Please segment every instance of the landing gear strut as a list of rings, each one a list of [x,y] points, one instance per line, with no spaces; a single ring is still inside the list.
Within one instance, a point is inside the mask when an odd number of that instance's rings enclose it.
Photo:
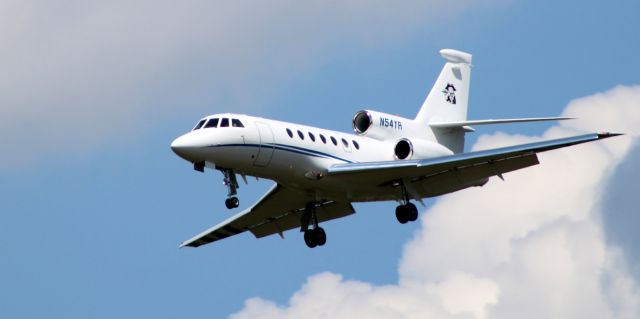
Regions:
[[[228,197],[225,201],[225,206],[229,209],[235,208],[239,206],[239,199],[235,196],[237,193],[237,188],[239,188],[235,173],[232,169],[226,169],[218,168],[222,173],[224,177],[223,180],[223,184],[227,187],[228,191]]]
[[[317,218],[316,211],[315,203],[311,202],[306,205],[305,210],[302,216],[301,221],[301,232],[304,232],[304,239],[305,243],[309,248],[313,248],[317,246],[323,246],[326,242],[327,238],[326,233],[323,228],[319,227]],[[310,223],[312,224],[313,228],[309,228]]]
[[[408,194],[406,187],[402,183],[403,199],[403,204],[397,206],[395,212],[397,220],[402,224],[405,224],[410,221],[412,222],[417,220],[418,214],[417,208],[414,204],[410,202]]]

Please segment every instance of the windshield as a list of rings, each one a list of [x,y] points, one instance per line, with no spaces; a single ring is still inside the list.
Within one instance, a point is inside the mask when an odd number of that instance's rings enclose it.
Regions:
[[[212,118],[214,119],[210,119],[205,126],[205,128],[214,128],[218,126],[219,119],[217,118]]]
[[[204,119],[200,120],[197,124],[193,129],[193,130],[197,130],[201,128],[205,122],[206,120],[207,119]]]

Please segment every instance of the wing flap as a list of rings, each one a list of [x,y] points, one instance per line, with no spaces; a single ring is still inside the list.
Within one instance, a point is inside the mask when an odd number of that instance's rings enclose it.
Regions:
[[[297,228],[301,226],[301,219],[304,209],[301,208],[294,211],[288,212],[275,218],[269,220],[264,223],[251,228],[250,231],[258,238],[259,238]],[[316,208],[317,217],[319,222],[322,222],[350,215],[355,212],[351,204],[331,201],[323,204]]]
[[[467,166],[445,171],[423,177],[433,184],[437,184],[443,189],[449,188],[454,189],[461,184],[473,183],[489,177],[499,175],[527,167],[539,164],[537,156],[534,154],[525,156],[510,158],[493,162],[486,162],[479,164]],[[453,181],[457,184],[448,185]]]

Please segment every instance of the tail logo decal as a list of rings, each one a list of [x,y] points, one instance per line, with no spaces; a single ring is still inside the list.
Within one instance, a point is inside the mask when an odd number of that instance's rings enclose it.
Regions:
[[[454,85],[448,82],[445,88],[442,92],[445,96],[446,97],[446,101],[450,103],[455,105],[456,103],[456,98],[455,93],[456,89]]]

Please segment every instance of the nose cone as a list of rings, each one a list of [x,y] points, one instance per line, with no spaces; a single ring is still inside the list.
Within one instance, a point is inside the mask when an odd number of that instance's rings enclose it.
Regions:
[[[191,158],[194,154],[196,147],[188,135],[184,135],[175,139],[171,144],[171,148],[173,152],[182,158],[186,160],[191,160]]]

